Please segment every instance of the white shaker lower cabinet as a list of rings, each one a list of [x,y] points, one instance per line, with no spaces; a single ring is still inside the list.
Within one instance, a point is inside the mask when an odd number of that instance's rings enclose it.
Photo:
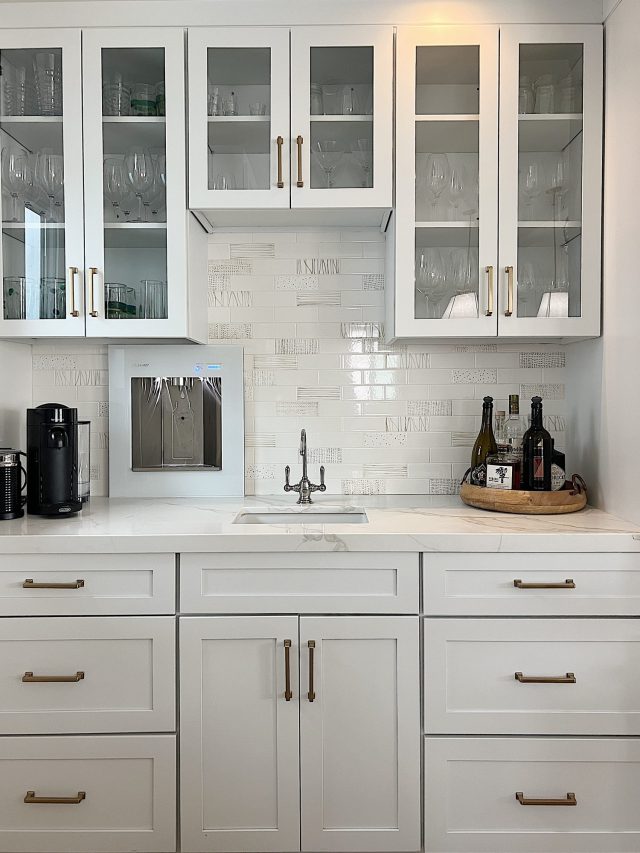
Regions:
[[[417,617],[324,616],[181,617],[181,820],[183,853],[206,851],[279,851],[283,853],[298,851],[416,851],[420,849],[419,625]]]

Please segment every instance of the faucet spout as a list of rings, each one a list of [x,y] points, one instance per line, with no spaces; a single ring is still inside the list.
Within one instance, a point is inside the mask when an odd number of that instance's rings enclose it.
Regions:
[[[308,477],[307,470],[307,450],[306,429],[301,429],[299,454],[302,458],[302,477],[299,483],[291,485],[289,481],[289,467],[287,466],[285,470],[285,484],[284,488],[285,492],[293,491],[299,494],[298,504],[312,504],[311,495],[314,491],[326,492],[326,486],[324,482],[324,466],[320,466],[321,484],[317,485],[311,483]]]

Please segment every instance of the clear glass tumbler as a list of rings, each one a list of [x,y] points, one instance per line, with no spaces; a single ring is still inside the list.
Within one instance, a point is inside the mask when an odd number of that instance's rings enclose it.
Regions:
[[[62,114],[62,74],[60,57],[55,53],[48,52],[35,54],[34,67],[37,101],[39,114],[45,116],[56,116]]]
[[[141,281],[141,288],[139,302],[139,317],[145,319],[167,319],[167,281],[146,279]]]
[[[66,283],[64,278],[50,277],[45,277],[41,279],[40,299],[40,319],[64,319],[66,314]]]
[[[90,497],[90,421],[78,421],[77,427],[78,443],[78,496],[82,503],[88,502]]]
[[[3,315],[5,320],[26,319],[26,279],[23,277],[4,277],[3,282]]]

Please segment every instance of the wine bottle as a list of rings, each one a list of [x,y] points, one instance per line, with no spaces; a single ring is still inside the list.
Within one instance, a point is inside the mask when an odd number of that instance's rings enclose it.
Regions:
[[[501,410],[497,410],[495,413],[495,423],[494,434],[496,442],[498,455],[506,453],[508,449],[506,442],[505,429],[505,411]]]
[[[487,395],[483,400],[482,425],[472,451],[471,466],[471,485],[486,487],[487,456],[497,453],[497,447],[492,426],[493,398]]]
[[[523,488],[527,490],[542,491],[551,491],[552,440],[550,434],[543,426],[543,418],[542,399],[536,396],[532,398],[531,409],[531,425],[523,437]]]

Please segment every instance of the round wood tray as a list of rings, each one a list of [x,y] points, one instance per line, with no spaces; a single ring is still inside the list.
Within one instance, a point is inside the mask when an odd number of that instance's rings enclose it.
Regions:
[[[463,482],[461,486],[460,497],[465,504],[477,508],[491,511],[522,514],[563,514],[581,511],[587,503],[587,489],[580,475],[573,475],[572,481],[566,481],[563,490],[546,492],[519,490],[502,490],[476,486]]]

